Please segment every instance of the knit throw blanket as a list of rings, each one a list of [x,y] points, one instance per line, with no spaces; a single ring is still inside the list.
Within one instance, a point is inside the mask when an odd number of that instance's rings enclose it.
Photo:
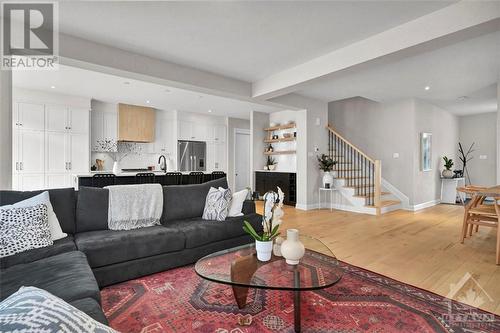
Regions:
[[[109,190],[108,228],[111,230],[129,230],[157,225],[159,226],[163,208],[163,193],[161,184],[143,184],[139,185],[117,185],[104,187]]]

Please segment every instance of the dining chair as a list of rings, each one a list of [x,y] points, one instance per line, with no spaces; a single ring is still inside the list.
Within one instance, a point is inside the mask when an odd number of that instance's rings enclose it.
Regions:
[[[138,184],[155,183],[155,174],[151,172],[144,172],[140,173],[137,173],[135,176],[135,183]]]
[[[220,178],[224,178],[226,175],[227,174],[223,171],[213,171],[211,175],[211,180],[215,180]]]
[[[466,238],[467,234],[472,235],[472,225],[467,224],[470,209],[484,202],[485,197],[483,196],[475,195],[479,192],[486,189],[486,187],[471,185],[465,186],[456,188],[458,189],[456,190],[464,195],[460,195],[460,199],[464,207],[464,213],[462,229],[461,237],[460,242],[463,244],[465,238]],[[471,197],[469,201],[462,199],[465,197],[466,199],[467,195]],[[476,233],[478,230],[479,226],[476,224]]]
[[[182,183],[182,178],[183,174],[180,172],[167,172],[166,174],[167,180],[167,184],[165,185],[181,185]]]
[[[115,185],[116,183],[116,175],[111,173],[97,173],[92,176],[91,186],[94,187],[100,187],[100,188],[111,185]]]
[[[201,184],[203,181],[204,173],[195,171],[196,172],[190,172],[189,174],[188,183],[191,184]]]

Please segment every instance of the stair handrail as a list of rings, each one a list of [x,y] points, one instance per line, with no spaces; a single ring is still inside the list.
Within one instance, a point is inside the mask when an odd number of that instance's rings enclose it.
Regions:
[[[327,129],[338,137],[346,143],[363,156],[370,161],[375,164],[375,160],[374,159],[370,157],[360,149],[344,137],[331,127],[331,125],[327,125]]]
[[[374,175],[373,182],[374,180],[373,202],[373,206],[375,207],[377,216],[381,214],[381,189],[382,188],[381,184],[382,180],[381,171],[382,169],[381,160],[376,160],[372,158],[365,153],[359,148],[340,134],[328,123],[327,129],[337,137],[348,145],[369,161],[374,164]]]

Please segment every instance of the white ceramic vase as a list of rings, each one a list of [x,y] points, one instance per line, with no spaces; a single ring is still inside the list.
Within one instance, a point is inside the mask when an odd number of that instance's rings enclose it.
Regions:
[[[299,237],[299,231],[296,229],[287,229],[287,239],[282,243],[280,248],[282,256],[286,259],[287,264],[293,265],[297,265],[302,257],[303,257],[305,253],[305,249],[304,245],[300,242]]]
[[[273,248],[273,241],[260,241],[256,240],[255,243],[256,251],[258,260],[263,262],[268,261],[271,259],[272,252]]]
[[[333,186],[333,177],[331,173],[327,171],[325,171],[323,175],[323,180],[322,178],[323,183],[323,187],[327,188],[326,187],[326,184],[330,184],[330,188],[334,187]]]
[[[282,256],[281,251],[281,246],[284,240],[281,236],[277,236],[274,242],[273,249],[273,254],[278,257],[280,257]]]
[[[117,161],[114,161],[112,171],[114,174],[118,174],[120,171],[119,166]]]

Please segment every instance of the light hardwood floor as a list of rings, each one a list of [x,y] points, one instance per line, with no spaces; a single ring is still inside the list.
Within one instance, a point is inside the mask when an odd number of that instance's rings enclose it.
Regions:
[[[300,232],[322,240],[335,254],[337,258],[348,263],[368,269],[406,283],[446,296],[450,293],[451,286],[460,282],[468,272],[477,282],[477,286],[471,278],[453,298],[495,313],[500,315],[500,266],[495,265],[495,253],[496,231],[489,228],[482,228],[463,244],[459,242],[463,210],[462,206],[446,205],[439,205],[418,212],[396,211],[379,216],[373,216],[340,211],[319,210],[303,211],[290,207],[286,207],[282,230],[289,228],[298,228]],[[470,287],[475,293],[464,300]],[[262,212],[262,205],[257,205],[258,212]]]

